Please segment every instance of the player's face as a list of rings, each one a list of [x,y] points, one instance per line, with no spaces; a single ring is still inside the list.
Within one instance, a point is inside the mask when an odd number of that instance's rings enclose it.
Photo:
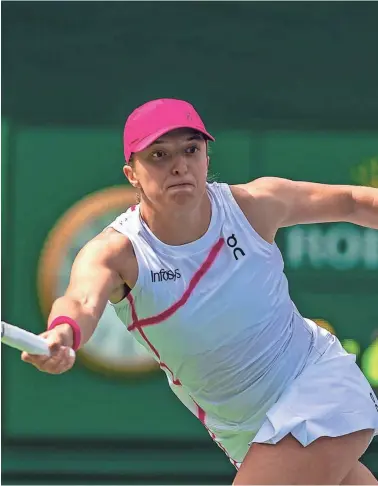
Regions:
[[[178,129],[164,135],[143,151],[134,154],[132,166],[125,166],[124,170],[125,174],[133,185],[141,190],[143,198],[156,205],[171,203],[182,205],[193,203],[205,193],[208,165],[207,144],[202,135],[191,129]]]

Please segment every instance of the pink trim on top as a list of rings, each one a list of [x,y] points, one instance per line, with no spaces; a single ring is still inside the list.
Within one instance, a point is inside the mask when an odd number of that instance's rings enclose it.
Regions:
[[[54,319],[48,327],[48,330],[51,330],[58,326],[63,324],[67,324],[71,327],[73,334],[73,343],[72,348],[75,352],[79,349],[81,341],[81,330],[79,326],[75,320],[67,316],[59,316]]]
[[[183,294],[182,297],[166,310],[157,315],[139,320],[135,320],[128,328],[129,331],[139,328],[151,325],[158,324],[172,316],[180,308],[185,304],[203,276],[207,273],[224,244],[224,239],[220,238],[210,251],[206,259],[193,276],[186,290]]]
[[[160,355],[158,351],[152,344],[147,337],[142,328],[138,328],[139,333],[146,342],[151,350],[155,355],[159,361],[160,368],[164,368],[168,370],[172,377],[172,381],[174,385],[182,386],[180,380],[175,378],[173,372],[165,363],[161,361]],[[137,321],[138,320],[135,307],[133,296],[129,293],[126,298],[129,302],[131,308],[131,312],[133,321]]]
[[[203,424],[207,428],[205,424],[206,414],[206,413],[193,398],[192,396],[191,398],[195,404],[197,408],[197,416],[198,418]]]
[[[211,438],[226,455],[237,470],[239,469],[240,465],[237,461],[230,457],[229,453],[221,443],[214,433],[207,426],[205,422],[206,420],[206,413],[204,409],[191,397],[197,408],[197,414],[198,418],[207,430]]]
[[[196,402],[198,414],[198,417],[201,422],[201,423],[205,424],[206,414],[206,413]]]
[[[238,470],[240,466],[238,465],[241,464],[232,458],[231,457],[228,452],[225,448],[220,442],[219,440],[213,432],[205,425],[205,427],[208,431],[211,438],[226,455],[237,470]]]
[[[224,239],[220,238],[210,251],[207,257],[203,263],[193,276],[186,290],[180,299],[170,307],[161,313],[152,317],[139,320],[137,314],[133,297],[130,292],[126,297],[130,305],[131,311],[132,323],[128,328],[129,331],[138,330],[141,336],[146,342],[150,349],[159,360],[160,367],[168,370],[172,376],[173,384],[183,386],[179,379],[174,377],[173,371],[166,364],[162,362],[158,351],[149,340],[142,328],[149,325],[159,324],[170,317],[180,308],[185,304],[203,276],[207,273],[224,244]],[[198,409],[198,418],[204,425],[205,421],[206,415],[204,410],[196,404]]]
[[[173,382],[176,385],[182,386],[180,380],[174,378],[173,371],[164,363],[160,361],[160,355],[158,351],[149,340],[143,330],[142,327],[159,323],[171,316],[175,312],[186,303],[191,294],[201,279],[209,269],[217,256],[225,241],[221,238],[212,248],[207,258],[192,278],[187,289],[178,301],[165,311],[155,316],[149,318],[138,320],[138,318],[133,297],[130,292],[127,296],[130,305],[133,324],[128,327],[128,331],[137,329],[144,340],[145,340],[151,350],[159,360],[160,367],[166,369],[171,373]],[[240,463],[232,458],[216,436],[206,425],[206,413],[204,409],[198,405],[196,401],[191,397],[197,408],[197,416],[208,432],[211,438],[226,455],[237,470],[239,469]]]

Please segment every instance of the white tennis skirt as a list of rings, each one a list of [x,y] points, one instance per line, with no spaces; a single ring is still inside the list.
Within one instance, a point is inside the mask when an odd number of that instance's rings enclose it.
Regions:
[[[305,447],[321,436],[335,437],[345,435],[362,429],[373,429],[372,438],[378,434],[378,401],[369,383],[356,363],[354,355],[349,354],[345,351],[337,338],[311,321],[305,320],[310,323],[315,333],[315,343],[305,367],[266,414],[259,428],[254,430],[253,424],[243,424],[242,430],[221,433],[216,440],[229,457],[232,463],[238,468],[243,460],[252,442],[275,444],[290,433]]]

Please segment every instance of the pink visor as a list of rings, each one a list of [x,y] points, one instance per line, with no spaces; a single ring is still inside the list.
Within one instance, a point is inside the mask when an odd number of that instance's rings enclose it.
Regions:
[[[172,130],[180,128],[190,128],[200,132],[208,139],[213,141],[215,140],[206,130],[205,126],[200,117],[192,105],[185,101],[174,99],[159,99],[148,102],[134,110],[128,118],[125,125],[124,132],[124,154],[126,162],[129,162],[132,153],[141,151],[145,149],[161,136]]]

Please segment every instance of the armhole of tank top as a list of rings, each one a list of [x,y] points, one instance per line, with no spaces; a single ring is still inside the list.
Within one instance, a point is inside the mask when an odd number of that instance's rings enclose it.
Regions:
[[[137,262],[138,270],[138,274],[136,282],[134,286],[126,296],[118,302],[114,303],[108,300],[108,304],[114,308],[117,311],[129,305],[129,301],[126,297],[131,294],[134,299],[140,292],[142,290],[145,279],[145,268],[141,262],[140,254],[137,243],[134,240],[134,238],[125,232],[120,230],[115,222],[114,222],[106,227],[111,228],[120,233],[129,239],[133,247],[133,248]]]
[[[262,244],[266,249],[273,253],[275,252],[278,247],[275,242],[271,243],[267,241],[257,232],[253,226],[248,220],[243,211],[237,202],[232,193],[230,186],[225,183],[219,184],[220,191],[226,200],[232,207],[240,217],[240,221],[249,231],[258,243]]]

